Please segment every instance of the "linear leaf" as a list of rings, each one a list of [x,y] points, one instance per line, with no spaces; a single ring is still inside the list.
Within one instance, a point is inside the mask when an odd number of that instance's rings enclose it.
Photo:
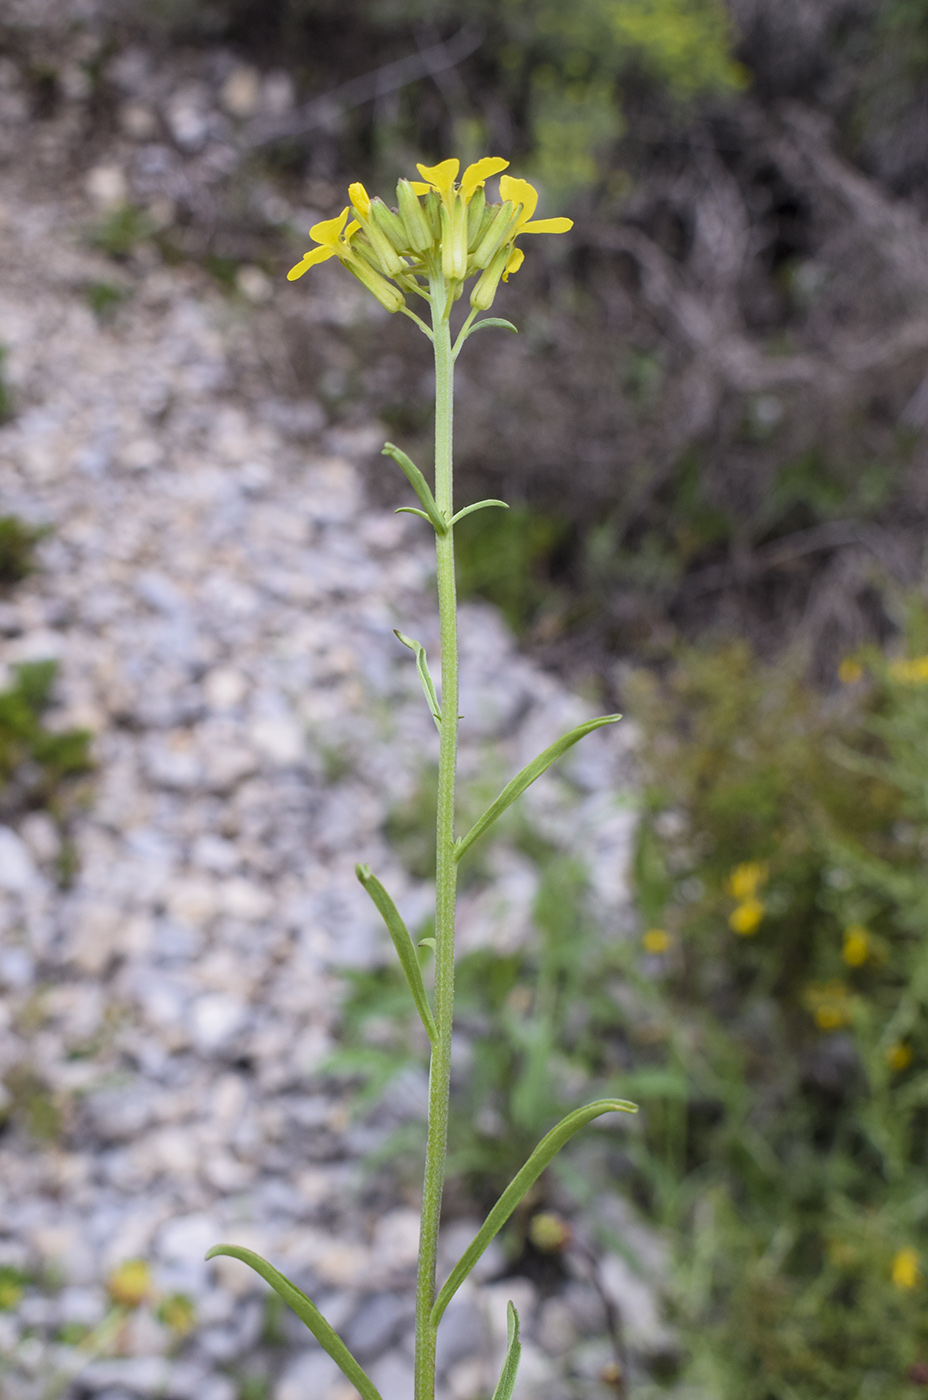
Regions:
[[[518,328],[507,320],[501,318],[491,317],[475,321],[468,331],[468,336],[472,334],[477,330],[484,327],[491,328],[504,328],[518,334]]]
[[[602,1099],[576,1110],[560,1121],[542,1140],[495,1204],[478,1232],[453,1269],[439,1293],[430,1315],[431,1326],[436,1326],[453,1296],[492,1240],[509,1218],[527,1192],[556,1155],[575,1133],[597,1117],[607,1112],[617,1111],[635,1113],[638,1105],[619,1099]]]
[[[355,869],[357,877],[371,898],[383,918],[393,942],[412,997],[432,1044],[437,1041],[437,1030],[425,987],[415,947],[410,934],[389,893],[366,865],[357,864]]]
[[[394,629],[395,634],[402,644],[415,653],[417,670],[429,708],[437,727],[440,729],[442,715],[433,680],[429,671],[425,649],[421,643]]]
[[[511,1400],[521,1356],[521,1345],[519,1333],[519,1318],[513,1302],[509,1301],[507,1305],[507,1318],[508,1340],[507,1351],[499,1381],[494,1392],[493,1400]]]
[[[425,511],[415,507],[403,506],[395,509],[394,513],[407,513],[415,515],[423,519],[428,523],[433,523],[428,515]]]
[[[344,1343],[309,1298],[279,1271],[253,1251],[233,1245],[220,1244],[210,1249],[206,1256],[207,1260],[220,1256],[236,1258],[256,1271],[293,1310],[339,1367],[364,1400],[382,1400],[380,1394],[366,1373]]]
[[[487,507],[497,507],[509,509],[508,503],[495,499],[487,499],[471,505],[457,512],[452,518],[451,525],[453,525],[468,515]]]
[[[424,508],[427,517],[433,525],[438,534],[443,535],[448,532],[448,523],[439,511],[432,492],[421,471],[402,450],[387,441],[382,450],[382,455],[388,455],[399,465],[409,481]]]
[[[498,797],[477,821],[467,834],[456,843],[454,859],[459,860],[467,850],[517,798],[565,752],[582,738],[602,726],[614,723],[621,719],[620,714],[599,717],[582,723],[548,747],[507,784]]]

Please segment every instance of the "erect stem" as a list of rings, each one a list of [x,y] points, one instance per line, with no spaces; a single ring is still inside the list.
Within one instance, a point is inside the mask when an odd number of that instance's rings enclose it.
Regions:
[[[456,596],[453,527],[445,535],[436,534],[437,572],[441,650],[441,714],[436,839],[436,895],[434,1012],[438,1036],[432,1049],[429,1082],[428,1127],[417,1281],[416,1324],[415,1400],[433,1400],[435,1385],[436,1329],[429,1320],[436,1292],[436,1259],[447,1146],[454,983],[455,902],[457,865],[454,859],[454,805],[458,717],[458,674]],[[433,282],[433,335],[436,381],[435,448],[435,500],[439,511],[449,523],[453,514],[452,432],[454,364],[445,289],[437,277]]]

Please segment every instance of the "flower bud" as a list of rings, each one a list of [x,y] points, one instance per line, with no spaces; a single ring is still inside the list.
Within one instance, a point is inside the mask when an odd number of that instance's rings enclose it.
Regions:
[[[433,243],[438,243],[441,237],[441,230],[440,211],[443,206],[440,195],[433,190],[425,196],[424,213],[431,231]]]
[[[405,303],[405,299],[399,291],[364,260],[353,257],[349,259],[343,259],[345,265],[355,276],[390,313],[397,312]]]
[[[507,200],[495,210],[492,219],[473,253],[473,261],[478,268],[487,268],[510,233],[515,221],[513,204]]]
[[[509,260],[510,250],[507,245],[498,250],[495,257],[488,267],[484,270],[471,291],[470,304],[476,310],[487,311],[492,304],[501,278]]]
[[[407,237],[409,249],[421,253],[431,248],[434,239],[418,196],[414,192],[409,181],[402,179],[397,183],[397,196],[399,212]]]
[[[409,248],[409,242],[404,225],[396,213],[389,209],[381,199],[375,197],[370,206],[370,219],[385,235],[397,253],[405,253]]]
[[[468,229],[468,247],[475,247],[477,231],[481,225],[486,204],[485,190],[481,187],[473,195],[467,207]]]
[[[441,227],[442,271],[445,277],[450,280],[463,281],[467,272],[468,250],[467,245],[467,209],[462,200],[456,199],[450,210],[443,204],[440,211]]]

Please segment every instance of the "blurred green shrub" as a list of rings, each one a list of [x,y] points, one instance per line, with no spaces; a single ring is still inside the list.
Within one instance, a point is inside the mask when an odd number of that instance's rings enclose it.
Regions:
[[[640,827],[635,875],[648,967],[639,985],[661,1034],[647,1054],[678,1074],[674,1092],[647,1106],[647,1134],[638,1147],[638,1191],[652,1213],[680,1231],[684,1244],[674,1303],[693,1350],[693,1376],[723,1400],[820,1400],[820,1396],[902,1395],[928,1357],[923,1269],[928,1262],[928,1201],[923,1186],[928,1133],[928,891],[923,874],[928,834],[928,658],[847,660],[842,666],[845,694],[826,703],[785,666],[763,667],[743,644],[685,653],[665,681],[641,676],[634,708],[644,727],[645,812]]]
[[[35,570],[35,545],[48,533],[47,528],[31,526],[15,515],[0,516],[0,589],[8,588],[26,577]]]
[[[44,715],[51,703],[57,663],[51,660],[19,664],[13,668],[12,684],[0,691],[0,817],[6,818],[25,809],[45,806],[60,822],[64,821],[75,793],[73,780],[93,768],[90,752],[91,732],[79,729],[56,730],[48,726]],[[64,881],[68,878],[70,856],[66,843],[62,855],[60,876]]]

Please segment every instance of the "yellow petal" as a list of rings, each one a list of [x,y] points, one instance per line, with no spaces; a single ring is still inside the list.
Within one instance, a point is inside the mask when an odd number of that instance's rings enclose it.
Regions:
[[[316,242],[333,250],[347,219],[349,210],[347,205],[339,216],[332,219],[319,222],[310,229],[310,237]]]
[[[503,175],[500,180],[500,192],[502,200],[522,205],[522,212],[520,216],[520,226],[531,219],[538,202],[538,191],[525,180]]]
[[[409,184],[414,193],[418,196],[426,195],[430,192],[432,188],[431,184],[424,183],[419,181],[408,181]]]
[[[505,268],[503,275],[503,280],[507,281],[510,274],[516,272],[520,267],[524,259],[524,254],[520,248],[514,248]]]
[[[346,243],[350,243],[353,237],[359,232],[361,225],[356,221],[352,221],[346,229],[342,240]]]
[[[460,161],[455,158],[451,158],[433,167],[426,167],[417,163],[417,168],[421,176],[444,197],[449,195],[460,168]]]
[[[465,203],[469,202],[476,190],[482,186],[488,178],[506,168],[509,162],[501,158],[488,158],[482,159],[466,168],[460,183],[460,190]]]
[[[311,266],[326,260],[336,255],[336,249],[332,247],[318,247],[307,252],[299,263],[289,270],[287,276],[288,280],[295,280],[302,276]]]
[[[350,184],[348,192],[351,203],[361,216],[366,218],[370,210],[371,201],[363,184],[359,182]]]
[[[569,231],[573,226],[573,221],[565,217],[555,217],[521,224],[518,233],[563,233]]]

